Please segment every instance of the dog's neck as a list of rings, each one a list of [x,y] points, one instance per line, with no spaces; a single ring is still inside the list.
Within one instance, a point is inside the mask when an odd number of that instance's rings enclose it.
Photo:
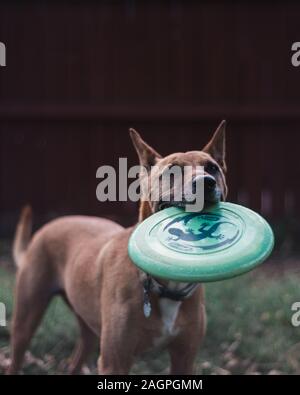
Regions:
[[[153,214],[153,213],[150,202],[147,200],[141,200],[140,204],[139,213],[139,223],[140,223]]]
[[[148,310],[149,316],[151,311],[151,304],[149,298],[149,293],[154,293],[158,296],[160,300],[170,301],[180,303],[191,296],[197,288],[199,284],[187,283],[176,283],[171,281],[163,280],[158,280],[148,275],[144,272],[140,271],[140,275],[141,281],[143,285],[144,291],[144,312],[147,317],[145,311]],[[140,223],[153,214],[150,202],[147,200],[141,200],[140,204],[139,213],[139,223]]]

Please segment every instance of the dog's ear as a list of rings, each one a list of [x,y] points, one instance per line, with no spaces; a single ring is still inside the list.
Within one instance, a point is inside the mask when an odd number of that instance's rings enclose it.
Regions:
[[[138,132],[131,128],[129,130],[130,136],[139,158],[140,162],[140,164],[148,169],[150,169],[150,167],[155,165],[160,158],[161,160],[161,155],[159,154],[142,139]]]
[[[217,161],[224,171],[226,171],[225,152],[225,136],[226,122],[224,119],[219,125],[215,132],[214,132],[213,136],[206,146],[203,149],[203,151],[208,153]]]

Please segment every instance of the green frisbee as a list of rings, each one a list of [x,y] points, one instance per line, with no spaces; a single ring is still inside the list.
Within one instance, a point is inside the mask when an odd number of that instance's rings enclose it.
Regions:
[[[272,230],[268,223],[258,214],[251,210],[242,206],[226,202],[222,202],[197,213],[187,212],[180,208],[171,207],[155,213],[137,226],[130,238],[128,248],[129,255],[134,264],[146,273],[159,278],[185,282],[208,282],[222,280],[240,275],[252,269],[264,261],[272,251],[274,244],[274,238]]]

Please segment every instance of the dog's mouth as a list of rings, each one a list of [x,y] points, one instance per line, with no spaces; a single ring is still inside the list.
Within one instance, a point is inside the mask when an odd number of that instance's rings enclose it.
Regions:
[[[184,199],[180,201],[166,201],[162,199],[158,202],[158,203],[156,207],[156,211],[161,211],[167,208],[174,207],[185,209],[187,205],[192,205],[196,204],[196,200],[190,201],[188,201]],[[220,202],[222,200],[222,196],[221,193],[216,190],[214,193],[210,193],[205,196],[204,201],[204,208]]]
[[[158,203],[157,207],[157,211],[161,211],[167,208],[174,207],[181,208],[185,208],[186,203],[183,201],[166,201],[160,200]]]

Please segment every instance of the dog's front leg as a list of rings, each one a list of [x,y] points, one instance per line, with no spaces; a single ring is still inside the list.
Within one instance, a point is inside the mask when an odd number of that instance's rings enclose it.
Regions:
[[[202,338],[202,336],[198,333],[187,331],[186,333],[182,333],[176,338],[172,342],[169,347],[170,358],[171,360],[171,364],[170,375],[186,375],[195,374],[195,361],[197,354]]]
[[[114,375],[129,374],[132,365],[134,360],[134,354],[136,349],[139,336],[137,329],[137,319],[131,314],[130,307],[120,306],[116,306],[110,309],[109,315],[106,315],[106,320],[104,317],[100,343],[100,356],[98,360],[98,370],[99,374],[108,375]]]
[[[180,336],[181,337],[173,341],[169,348],[170,357],[171,361],[171,365],[170,374],[173,375],[181,375],[194,374],[194,365],[197,353],[198,347],[200,343],[199,339],[188,338],[184,338]]]
[[[205,306],[203,302],[199,305],[199,301],[203,299],[203,290],[199,290],[201,298],[197,292],[194,297],[196,304],[194,307],[194,319],[191,321],[187,320],[179,333],[169,345],[169,349],[171,364],[170,375],[185,375],[198,373],[195,370],[195,362],[200,345],[204,337],[206,329],[206,319]]]

